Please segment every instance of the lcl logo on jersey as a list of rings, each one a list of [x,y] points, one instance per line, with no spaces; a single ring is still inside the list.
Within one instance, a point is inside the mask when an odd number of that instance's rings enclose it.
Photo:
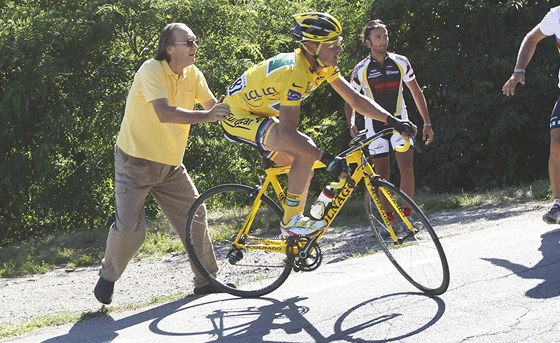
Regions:
[[[259,90],[252,90],[246,93],[244,93],[246,100],[251,101],[259,99],[263,97],[264,96],[275,96],[279,94],[277,90],[273,87],[270,87],[266,88],[262,88],[259,93]]]

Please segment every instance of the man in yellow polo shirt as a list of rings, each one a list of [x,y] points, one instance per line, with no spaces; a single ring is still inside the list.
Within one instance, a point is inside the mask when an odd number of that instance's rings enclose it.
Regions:
[[[145,238],[145,220],[144,203],[148,193],[152,194],[172,226],[176,230],[185,245],[186,214],[199,194],[182,162],[189,132],[190,124],[222,120],[229,112],[228,106],[217,101],[208,87],[204,75],[194,64],[198,41],[191,29],[182,23],[167,24],[161,33],[156,57],[145,62],[137,72],[127,98],[124,116],[115,148],[115,173],[116,219],[110,229],[98,281],[93,293],[102,304],[111,304],[115,281],[120,278],[130,260],[139,249]],[[194,274],[195,295],[216,292],[191,264]],[[200,234],[192,239],[209,243],[205,217],[207,213],[198,213],[201,219],[196,230]],[[200,256],[207,256],[203,263],[209,271],[217,268],[213,253],[204,252]],[[193,110],[195,103],[199,103],[205,110]],[[208,247],[212,245],[198,243]]]

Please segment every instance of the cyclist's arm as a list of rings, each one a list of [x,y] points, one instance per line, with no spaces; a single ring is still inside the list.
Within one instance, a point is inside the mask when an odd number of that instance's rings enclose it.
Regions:
[[[330,84],[337,93],[345,100],[348,105],[356,111],[365,116],[382,122],[387,123],[387,118],[391,115],[377,103],[356,91],[344,78],[339,77],[330,83]]]
[[[531,31],[527,33],[522,42],[518,54],[515,69],[521,69],[525,70],[532,58],[535,52],[538,43],[547,36],[541,31],[538,23]],[[514,95],[516,87],[518,83],[525,84],[525,73],[518,72],[514,72],[506,82],[501,90],[505,96]]]
[[[320,159],[322,151],[317,148],[313,145],[302,135],[296,130],[299,123],[300,113],[300,105],[295,106],[281,106],[279,113],[278,136],[281,138],[277,140],[277,146],[276,150],[280,150],[288,152],[297,152],[298,155],[302,155],[315,160]]]
[[[229,113],[229,107],[224,104],[218,103],[213,99],[201,104],[205,110],[190,110],[183,108],[169,105],[167,98],[160,98],[152,101],[152,104],[160,122],[165,123],[186,124],[190,124],[206,122],[211,122],[224,119]]]

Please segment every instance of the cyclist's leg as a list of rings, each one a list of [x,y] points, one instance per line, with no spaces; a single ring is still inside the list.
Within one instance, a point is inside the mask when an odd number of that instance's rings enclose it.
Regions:
[[[293,157],[287,153],[283,152],[278,152],[272,159],[277,165],[282,166],[287,166],[292,165],[293,161]],[[300,204],[298,207],[298,210],[301,214],[304,211],[308,194],[309,187],[312,179],[313,173],[312,169],[308,179],[306,187],[305,185],[305,190],[302,194]]]
[[[375,171],[380,175],[387,180],[391,179],[390,178],[390,163],[389,158],[390,144],[387,138],[380,137],[370,143],[368,147],[368,151],[369,155],[374,164]],[[386,127],[382,122],[375,121],[369,118],[365,118],[365,125],[367,132],[367,138],[372,136]]]
[[[413,166],[413,162],[414,150],[412,146],[405,152],[395,152],[395,157],[399,169],[400,177],[400,189],[412,198],[414,197],[415,185],[415,178]],[[391,138],[391,145],[393,149],[398,146],[403,144],[403,140],[400,134],[394,133]]]
[[[230,115],[221,123],[226,135],[226,137],[251,144],[262,151],[269,152],[268,156],[276,163],[280,165],[285,165],[289,163],[292,165],[288,177],[288,187],[286,197],[295,199],[290,208],[286,203],[283,204],[285,212],[283,221],[286,222],[286,217],[291,218],[291,214],[302,213],[305,202],[312,173],[313,160],[309,161],[300,158],[296,152],[284,151],[280,152],[274,147],[278,145],[278,119],[275,117],[261,117],[238,108],[230,106]],[[310,138],[300,133],[307,140],[314,145]]]
[[[386,180],[390,179],[389,141],[384,138],[378,138],[370,143],[368,147],[369,151],[369,155],[372,156],[371,160],[374,166],[375,171]],[[378,194],[383,208],[386,210],[390,218],[394,214],[391,214],[391,208],[388,202],[382,194]],[[374,132],[370,134],[371,136]]]
[[[295,150],[293,151],[286,151],[292,158],[292,163],[290,171],[288,175],[288,182],[287,193],[299,195],[299,204],[297,207],[297,212],[302,213],[305,206],[309,187],[313,174],[313,168],[314,160],[307,157]],[[265,144],[275,151],[275,148],[281,145],[282,138],[279,133],[279,129],[278,125],[273,125],[270,129],[270,131],[266,138]],[[315,144],[310,137],[298,131],[298,134],[306,140],[308,144],[315,146]],[[288,217],[292,217],[287,213],[284,217],[285,222]]]
[[[164,181],[151,189],[151,193],[156,201],[160,206],[167,219],[178,234],[184,246],[186,246],[186,233],[185,229],[187,219],[186,215],[194,202],[200,196],[184,165],[176,167],[170,167]],[[198,250],[197,255],[205,268],[212,273],[217,273],[217,268],[214,254],[207,229],[205,208],[202,206],[197,214],[198,218],[193,224],[193,241]],[[202,287],[208,283],[196,268],[189,258],[190,264],[194,274],[194,284],[195,288]]]
[[[236,107],[233,103],[229,103],[230,107],[230,114],[221,124],[225,135],[228,139],[249,144],[264,153],[271,160],[280,166],[288,166],[293,164],[294,158],[290,153],[283,151],[275,151],[267,145],[268,138],[272,130],[278,123],[277,117],[261,117]]]

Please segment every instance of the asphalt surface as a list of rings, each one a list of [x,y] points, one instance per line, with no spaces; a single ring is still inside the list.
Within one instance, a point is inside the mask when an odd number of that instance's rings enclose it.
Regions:
[[[546,225],[540,219],[541,211],[519,211],[503,217],[497,216],[487,219],[483,214],[469,221],[454,223],[454,232],[441,240],[450,264],[451,282],[448,291],[439,297],[429,297],[416,290],[400,275],[382,253],[324,265],[314,272],[292,274],[278,290],[260,299],[242,299],[225,294],[218,294],[188,298],[131,312],[122,312],[58,327],[42,329],[22,337],[14,338],[14,342],[290,342],[560,342],[560,229],[560,225]],[[477,230],[468,230],[475,222]]]

